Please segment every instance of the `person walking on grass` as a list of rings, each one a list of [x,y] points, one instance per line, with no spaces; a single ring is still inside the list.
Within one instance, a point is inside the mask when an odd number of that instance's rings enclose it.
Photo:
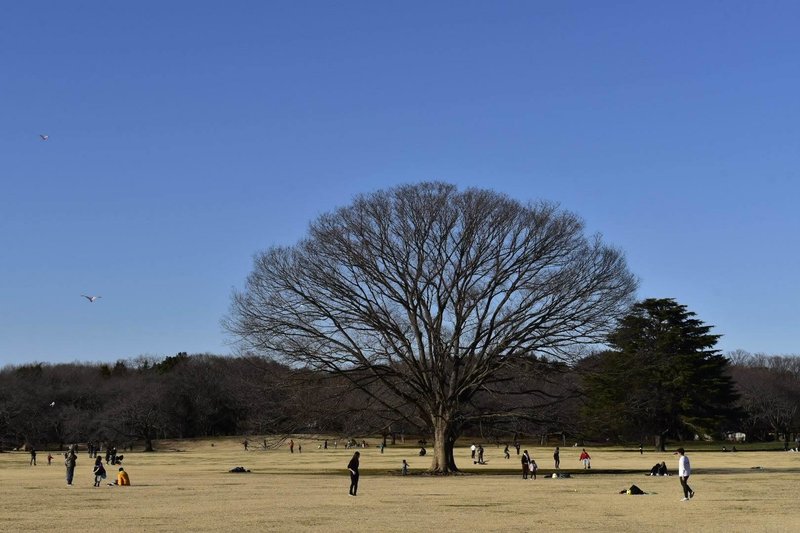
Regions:
[[[688,484],[688,479],[691,474],[691,468],[689,459],[685,454],[685,450],[682,448],[678,448],[676,453],[679,454],[678,469],[678,475],[683,490],[684,496],[681,501],[687,501],[694,497],[695,493]]]
[[[36,451],[34,447],[30,447],[30,457],[31,455],[30,464],[32,466],[36,466]]]
[[[504,455],[505,459],[510,459],[510,452],[508,444],[506,444],[504,450]]]
[[[349,491],[349,495],[353,496],[357,495],[358,482],[359,478],[359,464],[360,452],[356,451],[350,461],[347,467],[350,473],[350,478],[351,482]]]
[[[553,456],[555,469],[559,469],[560,465],[560,454],[559,447],[556,447]]]
[[[94,479],[94,487],[99,487],[101,482],[106,479],[107,475],[106,471],[102,463],[102,457],[96,457],[93,469]]]

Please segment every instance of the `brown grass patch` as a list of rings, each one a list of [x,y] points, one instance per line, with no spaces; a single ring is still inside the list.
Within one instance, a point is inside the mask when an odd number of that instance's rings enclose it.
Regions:
[[[92,487],[91,461],[85,453],[80,455],[73,488],[66,487],[59,453],[51,466],[46,466],[46,451],[39,453],[40,466],[29,467],[27,453],[0,453],[0,531],[72,531],[109,528],[115,531],[404,531],[529,531],[533,530],[664,531],[793,531],[800,528],[800,514],[797,510],[797,488],[800,477],[800,454],[781,452],[688,452],[695,472],[690,481],[698,496],[691,502],[682,503],[678,477],[654,478],[643,475],[655,463],[664,460],[673,471],[677,462],[673,454],[648,452],[643,455],[620,449],[591,449],[593,470],[584,472],[578,460],[579,448],[562,448],[561,465],[574,476],[569,479],[522,481],[517,456],[504,460],[501,448],[487,447],[488,466],[472,465],[467,448],[458,449],[458,464],[470,475],[446,477],[398,475],[402,458],[408,459],[414,473],[424,472],[431,459],[417,457],[415,448],[387,448],[382,455],[375,446],[362,450],[362,476],[358,498],[347,496],[349,481],[345,467],[353,451],[341,449],[317,450],[317,441],[294,440],[304,446],[303,454],[289,454],[288,449],[243,451],[240,438],[158,443],[159,453],[125,453],[125,465],[132,478],[132,487]],[[545,474],[550,473],[552,449],[527,446]],[[650,494],[643,496],[626,496],[617,493],[634,483]],[[231,474],[226,471],[240,465],[253,471],[249,474]]]

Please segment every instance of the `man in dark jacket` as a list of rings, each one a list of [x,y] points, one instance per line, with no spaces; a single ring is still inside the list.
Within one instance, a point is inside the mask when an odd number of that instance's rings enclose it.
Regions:
[[[530,457],[528,451],[529,450],[525,450],[521,456],[521,460],[523,479],[528,479],[529,469]]]

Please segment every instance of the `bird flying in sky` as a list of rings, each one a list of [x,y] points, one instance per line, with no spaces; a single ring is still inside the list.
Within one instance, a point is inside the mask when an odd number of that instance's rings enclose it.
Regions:
[[[39,136],[43,141],[47,141],[49,139],[49,135],[41,134]]]
[[[84,294],[80,295],[90,301],[90,303],[94,303],[98,298],[101,298],[101,296],[94,296],[82,295]]]

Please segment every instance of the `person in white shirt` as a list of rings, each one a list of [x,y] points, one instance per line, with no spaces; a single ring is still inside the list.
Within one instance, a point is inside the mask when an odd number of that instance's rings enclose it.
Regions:
[[[684,494],[684,498],[680,501],[689,501],[695,494],[688,484],[688,479],[691,474],[691,468],[689,459],[685,454],[685,450],[682,448],[678,448],[677,453],[679,454],[678,469],[678,475]]]

